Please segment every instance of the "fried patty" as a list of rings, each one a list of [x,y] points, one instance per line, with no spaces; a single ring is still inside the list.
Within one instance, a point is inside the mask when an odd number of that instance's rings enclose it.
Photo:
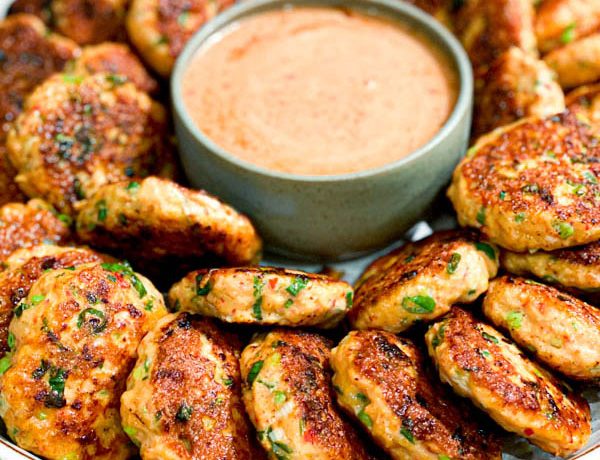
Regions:
[[[598,180],[600,165],[596,160],[600,155],[600,149],[595,131],[586,119],[579,114],[566,112],[547,118],[530,118],[497,130],[481,138],[456,168],[448,194],[456,211],[460,225],[479,228],[490,240],[507,249],[519,252],[556,249],[589,243],[600,238],[600,187]]]
[[[167,311],[160,294],[149,281],[122,264],[112,263],[91,263],[68,269],[53,270],[43,274],[31,287],[28,295],[17,306],[10,326],[9,343],[13,351],[3,359],[3,374],[0,378],[0,413],[7,427],[8,434],[17,445],[45,458],[54,460],[91,458],[116,460],[130,458],[135,451],[121,427],[119,412],[119,402],[129,372],[135,363],[137,346],[143,337]]]
[[[131,83],[123,81],[121,77],[110,74],[97,74],[86,76],[67,74],[58,74],[48,79],[33,92],[26,102],[24,109],[11,130],[8,138],[9,158],[18,171],[16,180],[25,193],[32,197],[43,197],[64,213],[72,213],[74,205],[83,199],[90,196],[103,184],[124,180],[133,176],[146,176],[151,173],[163,149],[166,125],[164,108],[139,90]]]
[[[62,268],[73,267],[87,263],[106,261],[111,259],[85,248],[63,247],[48,245],[42,245],[17,251],[6,261],[8,268],[0,273],[0,356],[9,351],[8,338],[8,328],[13,316],[13,311],[21,301],[27,296],[32,285],[38,279],[46,272]]]
[[[557,75],[559,83],[566,88],[572,88],[581,85],[595,82],[600,79],[600,33],[595,33],[556,49],[544,56],[544,60],[547,64]]]
[[[46,24],[50,25],[52,21],[51,0],[15,0],[11,5],[7,14],[12,15],[20,13],[24,13],[34,15],[41,19]]]
[[[483,303],[483,312],[495,325],[507,331],[515,342],[535,354],[536,358],[552,369],[558,371],[571,378],[581,380],[592,380],[600,377],[600,310],[584,302],[553,287],[544,285],[527,279],[509,276],[505,276],[492,281]]]
[[[274,268],[253,268],[247,267],[200,270],[189,273],[184,279],[174,285],[169,292],[169,303],[173,308],[213,317],[229,323],[239,323],[290,326],[314,326],[324,328],[334,328],[342,319],[352,304],[353,290],[347,283],[325,276],[293,270]]]
[[[568,93],[565,99],[567,107],[571,112],[583,114],[586,117],[596,126],[600,126],[600,84],[598,84],[581,86]]]
[[[57,31],[83,45],[100,43],[125,37],[124,22],[128,0],[51,0],[51,7],[53,24]]]
[[[595,292],[600,290],[600,242],[596,242],[583,246],[563,249],[550,252],[539,251],[534,253],[517,253],[504,250],[501,257],[502,266],[509,272],[516,275],[527,276],[532,275],[552,284],[559,284],[563,286],[589,292]]]
[[[555,80],[555,75],[544,62],[516,47],[512,47],[497,58],[484,76],[476,84],[475,111],[473,122],[473,134],[477,136],[527,116],[547,116],[562,112],[565,108],[564,96],[561,87]]]
[[[514,46],[533,56],[537,56],[536,40],[533,25],[534,13],[531,0],[470,0],[459,10],[456,20],[456,33],[468,53],[476,75],[482,75],[492,63],[505,51]]]
[[[189,39],[209,20],[228,7],[235,3],[235,0],[133,0],[127,15],[126,25],[130,39],[147,63],[157,72],[164,77],[169,77],[175,61]]]
[[[497,251],[494,247],[486,243],[478,241],[474,234],[451,231],[437,233],[426,239],[416,243],[410,243],[374,261],[366,270],[357,283],[354,304],[349,316],[352,327],[359,329],[380,329],[397,333],[405,330],[418,322],[433,320],[447,313],[454,303],[469,303],[475,301],[479,295],[487,290],[489,279],[495,276],[498,268]]]
[[[250,423],[245,414],[241,393],[241,380],[238,360],[240,347],[235,338],[220,331],[210,320],[192,316],[187,313],[177,313],[162,318],[151,332],[147,334],[138,348],[137,362],[127,381],[127,390],[121,398],[121,412],[123,428],[136,445],[140,446],[142,460],[184,459],[231,460],[250,460],[264,458],[264,453],[256,444]]]
[[[30,14],[16,14],[0,22],[0,205],[14,201],[24,201],[24,197],[15,182],[16,171],[8,160],[6,148],[6,137],[12,123],[21,111],[26,97],[35,87],[51,74],[61,70],[67,61],[77,56],[80,51],[75,43],[48,30],[41,20]]]
[[[290,330],[278,329],[266,334],[258,336],[243,350],[240,362],[243,388],[243,398],[247,412],[258,433],[259,439],[271,459],[299,460],[308,458],[317,460],[338,459],[353,460],[370,458],[362,444],[355,429],[338,414],[334,401],[334,393],[330,382],[331,370],[329,364],[330,342],[317,334]]]
[[[425,337],[429,353],[435,362],[442,381],[448,383],[458,395],[469,398],[506,430],[519,434],[549,453],[560,456],[566,456],[576,451],[586,444],[591,432],[591,421],[589,405],[583,398],[568,389],[548,372],[525,357],[515,345],[492,327],[475,319],[470,313],[455,307],[447,317],[430,328]]]
[[[0,262],[4,261],[12,252],[18,249],[30,247],[41,244],[64,244],[71,239],[69,224],[70,220],[65,215],[57,215],[49,204],[39,199],[33,199],[26,203],[10,203],[0,207]]]
[[[332,381],[336,390],[338,404],[361,423],[366,430],[393,459],[402,460],[437,460],[441,458],[482,459],[501,459],[501,450],[499,440],[493,432],[486,430],[477,414],[468,405],[449,394],[429,373],[420,352],[412,342],[384,331],[351,331],[331,353],[331,363],[334,373]]]
[[[249,219],[204,191],[187,189],[171,181],[153,176],[142,180],[120,182],[104,186],[81,206],[77,221],[77,232],[81,240],[97,247],[121,250],[135,258],[158,259],[168,256],[200,257],[206,254],[212,254],[222,258],[232,265],[244,265],[258,262],[262,247],[261,240]]]
[[[544,0],[536,11],[535,22],[535,31],[539,48],[543,52],[547,52],[594,32],[600,28],[600,3],[596,0]]]
[[[75,60],[70,62],[66,69],[67,73],[84,74],[104,73],[121,76],[135,84],[139,90],[149,93],[155,93],[158,89],[158,83],[148,72],[139,59],[126,44],[110,42],[106,42],[98,45],[88,46],[83,49],[80,56]]]

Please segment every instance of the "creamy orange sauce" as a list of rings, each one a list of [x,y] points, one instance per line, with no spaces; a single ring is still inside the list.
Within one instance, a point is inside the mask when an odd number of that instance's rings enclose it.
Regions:
[[[183,98],[188,111],[199,128],[218,145],[237,157],[270,170],[307,175],[330,175],[354,172],[378,167],[402,158],[430,140],[445,122],[452,110],[457,96],[457,77],[444,57],[427,40],[405,26],[379,18],[332,8],[307,7],[267,12],[244,19],[231,26],[198,50],[183,78]]]

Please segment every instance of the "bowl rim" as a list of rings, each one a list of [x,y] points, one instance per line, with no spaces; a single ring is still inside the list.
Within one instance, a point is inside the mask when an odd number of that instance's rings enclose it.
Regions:
[[[434,18],[420,9],[408,3],[394,0],[255,0],[236,4],[217,16],[206,24],[190,39],[177,59],[171,77],[171,101],[174,113],[198,141],[212,154],[227,162],[260,176],[300,183],[333,183],[381,176],[414,162],[434,150],[458,128],[465,114],[470,112],[473,100],[473,74],[470,61],[464,48],[449,30]],[[323,175],[307,175],[277,171],[260,166],[239,158],[214,142],[193,121],[183,101],[182,90],[182,80],[189,63],[199,47],[222,29],[239,19],[266,11],[301,6],[356,8],[362,13],[391,17],[417,28],[429,38],[451,61],[455,67],[459,82],[458,96],[453,109],[445,123],[427,143],[400,159],[377,167],[350,173]],[[386,11],[382,15],[381,8]]]

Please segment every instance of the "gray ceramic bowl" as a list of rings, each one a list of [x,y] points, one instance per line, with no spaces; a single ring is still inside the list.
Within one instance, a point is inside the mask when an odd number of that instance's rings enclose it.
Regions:
[[[182,162],[191,184],[215,194],[252,218],[266,242],[267,250],[290,257],[315,260],[332,260],[352,257],[381,247],[398,238],[420,218],[447,183],[455,166],[467,148],[471,120],[473,84],[470,63],[460,44],[443,26],[417,8],[396,0],[257,0],[241,2],[208,23],[192,38],[178,59],[172,77],[171,87],[176,129]],[[289,5],[341,6],[370,11],[413,25],[423,32],[448,56],[460,78],[459,96],[453,112],[443,127],[429,143],[400,160],[378,168],[350,174],[327,176],[306,176],[275,172],[242,161],[222,149],[205,136],[192,120],[183,104],[181,78],[196,50],[213,34],[229,24],[245,16]]]

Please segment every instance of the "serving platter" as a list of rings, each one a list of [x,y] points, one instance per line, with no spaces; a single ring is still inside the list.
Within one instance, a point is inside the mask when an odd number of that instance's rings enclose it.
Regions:
[[[408,241],[416,241],[426,237],[435,231],[456,228],[457,224],[448,204],[444,200],[440,200],[434,205],[431,219],[420,222],[407,232],[404,238],[379,251],[360,258],[342,262],[329,264],[327,267],[341,274],[343,279],[351,284],[355,282],[363,271],[373,260]],[[592,415],[592,435],[588,444],[582,450],[568,458],[585,460],[600,459],[600,388],[589,387],[584,389],[583,394],[590,404]],[[545,460],[558,458],[539,450],[522,438],[512,436],[507,439],[504,450],[503,459],[512,460]],[[16,446],[5,435],[0,435],[0,460],[9,460],[38,459],[40,458]],[[300,263],[289,259],[273,256],[266,256],[261,265],[270,266],[279,266],[313,272],[321,272],[324,268],[323,264]],[[5,16],[13,0],[0,0],[0,19]]]

